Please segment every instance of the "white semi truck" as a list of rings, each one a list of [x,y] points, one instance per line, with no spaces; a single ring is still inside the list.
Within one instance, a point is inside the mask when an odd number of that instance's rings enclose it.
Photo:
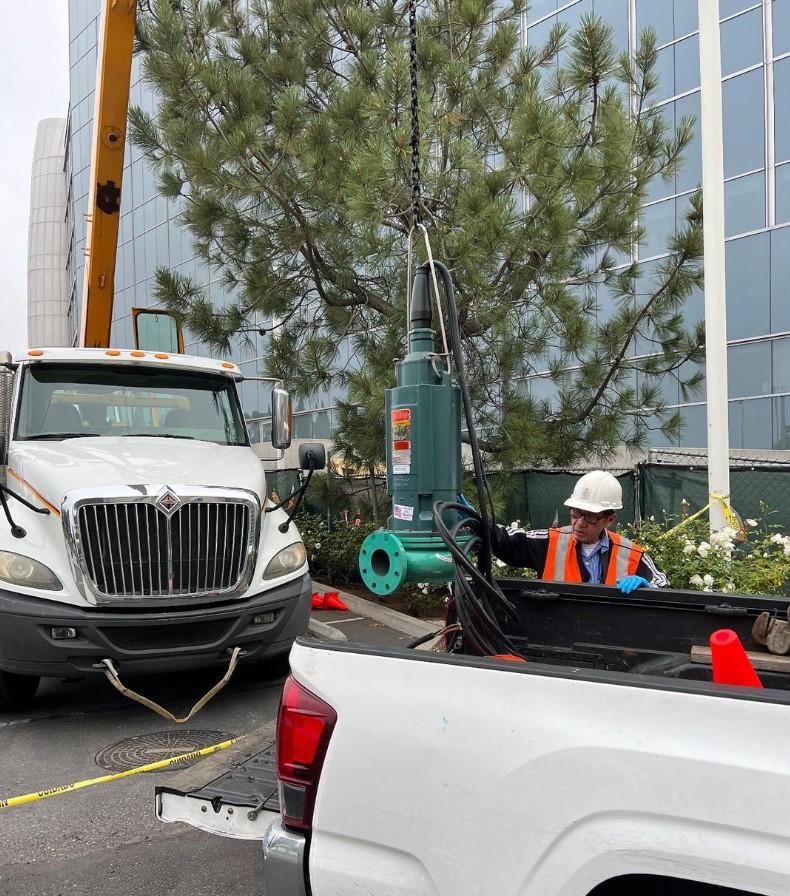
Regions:
[[[0,711],[20,708],[32,699],[42,676],[103,674],[106,658],[125,675],[226,665],[233,650],[245,662],[287,654],[296,636],[306,631],[310,607],[310,587],[305,550],[295,525],[287,523],[286,512],[268,505],[263,462],[251,448],[237,391],[242,375],[234,363],[156,352],[110,349],[34,349],[15,364],[5,352],[0,362]],[[271,444],[278,449],[290,444],[290,418],[287,392],[274,389]],[[323,465],[323,449],[317,445],[315,468]]]

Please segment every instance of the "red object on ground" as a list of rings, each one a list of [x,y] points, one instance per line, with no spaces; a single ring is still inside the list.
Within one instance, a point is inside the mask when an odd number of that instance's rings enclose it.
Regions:
[[[510,661],[515,662],[527,662],[524,658],[516,655],[510,654],[497,654],[491,658]]]
[[[311,609],[324,609],[325,595],[317,592],[313,592],[311,600]]]
[[[712,633],[710,637],[710,644],[713,675],[713,681],[720,684],[744,686],[763,688],[762,684],[754,669],[738,636],[732,629],[721,629]]]
[[[338,592],[325,592],[324,596],[323,609],[329,610],[346,611],[348,610],[348,606],[340,599]]]

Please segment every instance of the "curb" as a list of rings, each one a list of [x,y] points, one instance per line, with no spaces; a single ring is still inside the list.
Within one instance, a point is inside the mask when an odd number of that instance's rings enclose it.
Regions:
[[[308,625],[308,631],[320,638],[338,641],[348,641],[347,635],[342,631],[332,626],[318,620],[310,618]]]
[[[321,593],[332,591],[336,592],[352,612],[364,616],[400,632],[417,638],[434,632],[442,627],[443,623],[429,622],[415,618],[347,592],[313,581],[313,589]]]

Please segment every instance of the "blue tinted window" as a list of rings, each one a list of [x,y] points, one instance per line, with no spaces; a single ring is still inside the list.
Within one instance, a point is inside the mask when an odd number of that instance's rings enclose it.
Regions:
[[[773,68],[774,76],[774,106],[775,110],[774,123],[775,161],[780,162],[790,159],[790,116],[788,112],[790,108],[790,57],[775,63]]]
[[[772,14],[773,18],[773,52],[775,56],[790,52],[790,0],[773,0]]]
[[[615,45],[619,51],[627,51],[629,44],[628,0],[593,0],[593,11],[602,18],[604,22],[613,28],[613,38]]]
[[[773,399],[773,449],[790,449],[790,398],[783,397]]]
[[[790,228],[786,227],[776,229],[771,231],[771,332],[777,332],[790,331]]]
[[[765,395],[771,393],[771,354],[769,341],[753,344],[730,346],[728,350],[728,388],[730,397],[735,398]]]
[[[763,171],[727,182],[724,186],[725,198],[725,233],[727,237],[757,229],[765,226],[765,180]]]
[[[674,0],[674,32],[676,39],[692,33],[698,29],[698,4],[697,0]]]
[[[655,90],[651,97],[652,103],[659,103],[673,96],[675,92],[674,85],[675,68],[674,63],[674,47],[669,45],[658,51],[654,68],[654,74],[658,82]]]
[[[735,14],[753,6],[758,5],[759,0],[720,0],[720,16],[722,19]]]
[[[768,398],[761,399],[729,402],[729,429],[730,449],[766,449],[771,445],[772,437],[771,405],[772,399]]]
[[[683,192],[697,187],[701,182],[701,163],[700,118],[700,94],[696,93],[677,100],[675,104],[675,123],[678,127],[684,117],[694,117],[694,135],[683,155],[683,160],[676,174],[676,192]]]
[[[671,2],[656,2],[656,0],[636,0],[636,19],[638,40],[645,28],[652,27],[656,34],[657,46],[671,42],[674,36],[673,17],[673,11]]]
[[[790,222],[790,163],[775,167],[775,188],[776,198],[775,203],[776,223],[778,224]]]
[[[528,23],[540,19],[545,15],[557,9],[557,0],[533,0],[528,4],[527,19]]]
[[[722,86],[724,146],[724,173],[726,178],[762,167],[764,163],[764,127],[763,72],[761,68],[725,81]]]
[[[728,241],[725,247],[726,273],[727,339],[734,340],[765,335],[770,331],[770,234],[766,232],[736,240]]]
[[[684,447],[705,447],[707,443],[707,430],[706,409],[705,405],[692,405],[681,409],[683,424],[680,439],[680,445]]]
[[[722,23],[720,31],[721,37],[721,56],[722,74],[727,75],[763,61],[763,47],[762,14],[761,9],[756,9]]]
[[[698,88],[700,84],[699,49],[699,37],[695,35],[675,43],[675,93],[680,94]]]
[[[675,199],[670,199],[646,207],[642,210],[640,224],[644,229],[644,234],[639,245],[639,257],[644,258],[667,253],[669,241],[675,234]]]
[[[790,392],[790,338],[781,338],[773,340],[772,344],[773,354],[773,391],[777,393]]]

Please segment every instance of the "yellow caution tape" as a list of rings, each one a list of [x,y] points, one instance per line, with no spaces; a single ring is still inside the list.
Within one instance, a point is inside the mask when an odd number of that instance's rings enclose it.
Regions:
[[[106,775],[69,784],[56,786],[39,791],[5,799],[0,799],[0,809],[12,807],[67,793],[93,785],[113,781],[141,773],[162,769],[180,762],[190,761],[222,750],[241,740],[243,736],[230,739],[220,743],[174,757],[150,763],[117,773]]]
[[[719,502],[728,525],[737,530],[742,529],[742,522],[739,516],[730,506],[728,496],[711,493],[709,496],[712,500],[707,504],[693,514],[686,517],[678,524],[664,533],[661,537],[665,537],[676,532],[690,522],[709,510],[715,500]]]

